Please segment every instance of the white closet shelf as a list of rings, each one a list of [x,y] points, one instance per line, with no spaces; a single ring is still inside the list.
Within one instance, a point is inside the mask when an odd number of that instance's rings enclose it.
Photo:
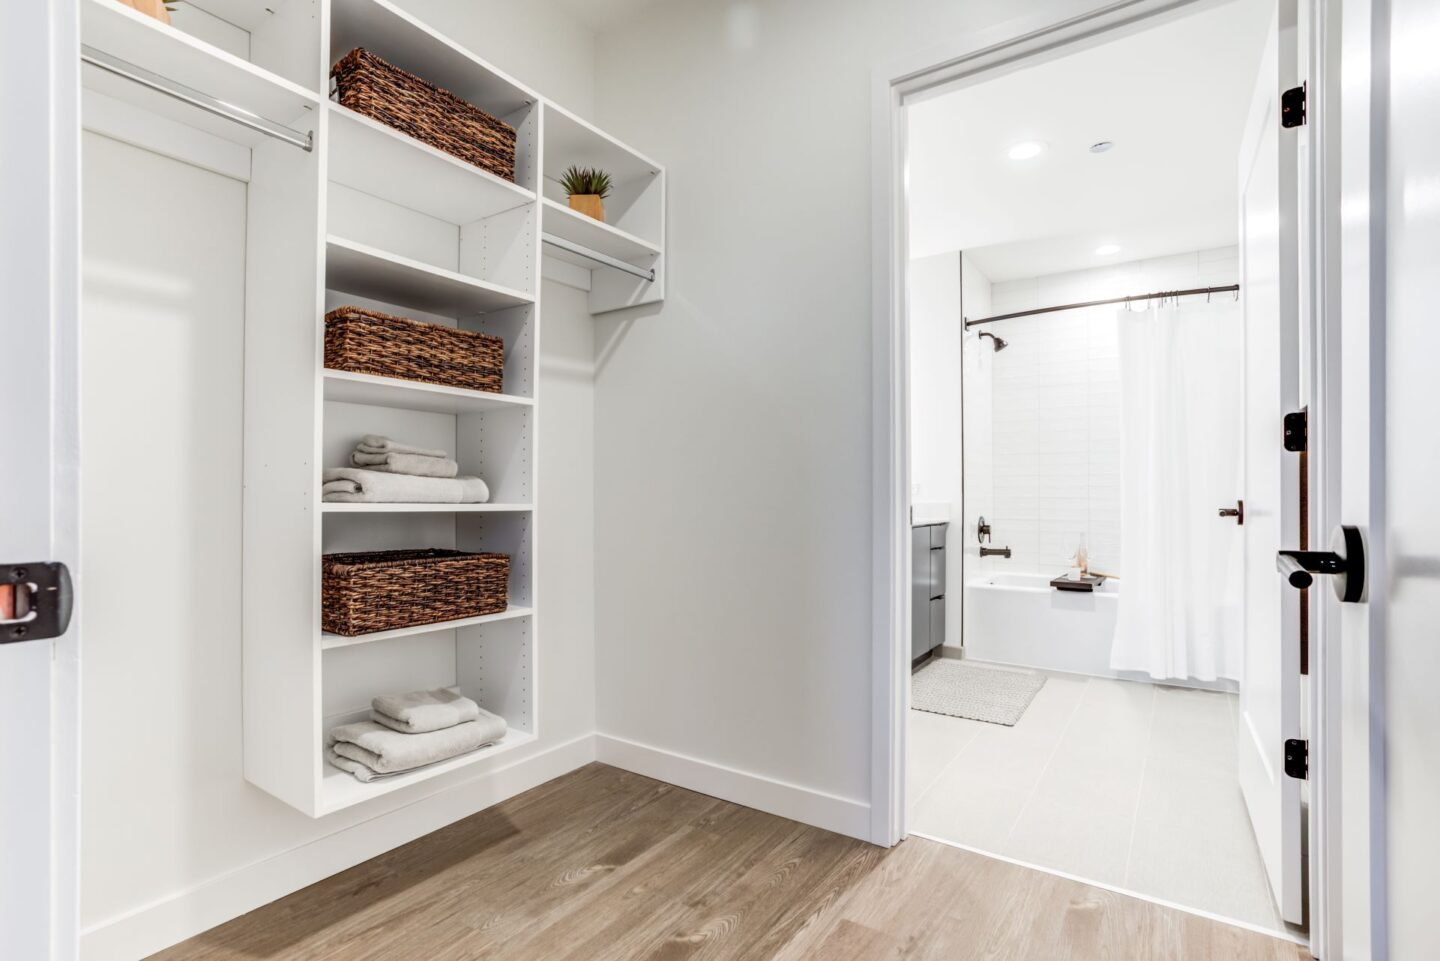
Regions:
[[[535,735],[528,732],[511,729],[492,746],[415,771],[365,783],[324,762],[324,775],[321,783],[318,816],[332,813],[385,794],[479,763],[535,741]]]
[[[411,72],[496,116],[505,117],[538,102],[539,96],[509,76],[385,0],[331,0],[331,63],[357,47],[364,47],[396,66]]]
[[[649,266],[661,252],[659,247],[632,234],[575,211],[551,198],[544,198],[542,208],[542,227],[543,231],[636,265]],[[545,254],[588,268],[596,268],[594,262],[558,248],[546,248]]]
[[[595,167],[605,170],[616,184],[638,179],[658,176],[662,168],[654,161],[575,115],[552,103],[547,103],[543,176],[550,181],[558,181],[569,166]]]
[[[344,371],[325,369],[323,395],[326,401],[369,405],[398,409],[453,414],[462,414],[493,410],[533,408],[533,399],[504,394],[484,392]]]
[[[314,131],[321,103],[319,95],[167,24],[111,0],[81,0],[81,39],[84,44],[255,115],[303,131]],[[81,68],[85,87],[251,148],[266,139],[263,134],[141,86],[91,65]]]
[[[526,189],[337,104],[331,103],[329,174],[332,181],[453,224],[464,225],[535,201],[535,195]]]
[[[414,260],[331,235],[327,239],[325,284],[328,288],[434,313],[447,314],[475,314],[532,303],[535,297],[524,292]]]
[[[366,503],[322,502],[321,509],[323,513],[506,513],[530,512],[534,509],[531,505],[508,503],[450,504],[408,503]]]
[[[534,608],[512,605],[502,612],[486,615],[376,632],[353,637],[326,633],[321,633],[321,648],[327,650],[421,635],[441,631],[481,625],[531,616],[534,612]]]

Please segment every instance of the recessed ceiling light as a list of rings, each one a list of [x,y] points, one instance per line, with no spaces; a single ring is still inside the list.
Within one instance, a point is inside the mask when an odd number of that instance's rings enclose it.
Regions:
[[[1027,141],[1014,144],[1009,148],[1008,155],[1009,159],[1019,161],[1031,159],[1041,154],[1046,147],[1043,143],[1035,141]]]
[[[1106,152],[1112,149],[1116,145],[1110,141],[1101,141],[1091,145],[1089,148],[1090,152],[1097,154]]]
[[[1116,244],[1104,244],[1094,249],[1094,254],[1098,256],[1110,256],[1119,253],[1122,248]]]

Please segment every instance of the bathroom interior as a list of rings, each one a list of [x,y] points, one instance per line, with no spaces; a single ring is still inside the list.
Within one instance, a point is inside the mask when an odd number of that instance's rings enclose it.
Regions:
[[[910,108],[908,117],[912,659],[906,786],[909,831],[1268,931],[1299,931],[1276,902],[1238,780],[1245,627],[1245,311],[1241,296],[1240,163],[1249,107],[1274,7],[1258,0],[1231,0],[945,91]]]

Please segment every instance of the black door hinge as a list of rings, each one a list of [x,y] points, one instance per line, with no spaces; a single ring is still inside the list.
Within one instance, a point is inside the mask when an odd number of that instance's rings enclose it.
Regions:
[[[1303,452],[1307,450],[1308,438],[1308,420],[1307,411],[1303,410],[1286,414],[1283,420],[1283,445],[1285,450],[1291,452]]]
[[[1308,741],[1303,739],[1287,739],[1284,743],[1284,770],[1287,776],[1295,779],[1308,780]]]
[[[1281,99],[1281,122],[1283,128],[1292,128],[1306,124],[1306,112],[1307,104],[1306,87],[1302,85],[1283,91]]]

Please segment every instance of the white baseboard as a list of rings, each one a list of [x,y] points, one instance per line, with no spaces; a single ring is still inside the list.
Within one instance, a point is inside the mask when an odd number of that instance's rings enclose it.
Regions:
[[[606,764],[748,807],[866,841],[870,840],[870,804],[822,792],[605,734],[596,734],[596,760]]]
[[[420,799],[408,805],[186,889],[155,902],[91,926],[81,932],[81,961],[136,961],[254,909],[597,760],[594,734],[587,734]]]

